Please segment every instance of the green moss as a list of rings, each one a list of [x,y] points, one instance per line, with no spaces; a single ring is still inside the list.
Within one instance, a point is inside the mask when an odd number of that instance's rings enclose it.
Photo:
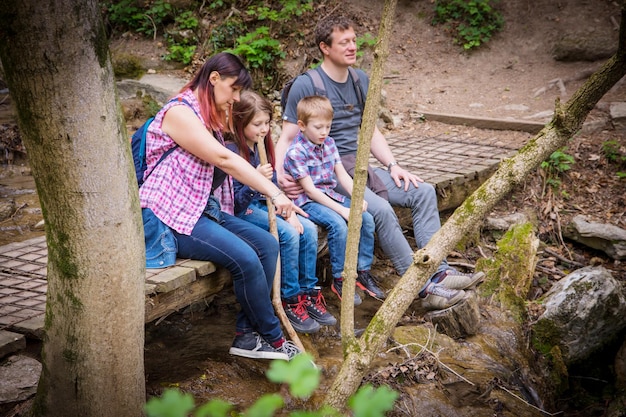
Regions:
[[[82,301],[71,292],[66,290],[65,295],[65,299],[71,303],[71,307],[75,309],[79,309],[79,310],[83,308],[83,304]]]
[[[531,241],[534,237],[533,228],[531,222],[511,227],[497,244],[497,250],[493,259],[481,259],[477,261],[476,269],[485,272],[486,276],[483,284],[479,287],[479,291],[482,296],[488,297],[497,302],[518,322],[523,322],[527,316],[527,311],[525,299],[532,279],[528,276],[528,268],[520,268],[519,265],[525,262],[527,257],[532,255]]]
[[[550,367],[549,379],[551,380],[551,384],[556,390],[557,394],[561,394],[569,388],[569,374],[568,369],[563,359],[563,355],[559,346],[553,346],[549,353]]]
[[[502,306],[508,310],[508,312],[512,315],[513,319],[519,323],[523,323],[527,317],[527,312],[525,302],[525,300],[517,295],[516,291],[511,286],[505,285],[499,293],[499,300]]]
[[[95,27],[95,35],[93,38],[92,42],[95,53],[98,59],[99,64],[101,68],[106,68],[108,62],[109,56],[109,41],[107,37],[103,22],[99,15],[94,23]]]
[[[112,61],[115,77],[119,79],[122,78],[138,79],[144,74],[144,70],[139,59],[137,57],[130,54],[123,53],[119,53],[112,56]]]
[[[79,357],[78,352],[68,349],[64,349],[62,355],[64,359],[68,362],[73,363],[77,362]]]
[[[56,235],[56,239],[48,239],[48,252],[49,262],[53,264],[59,270],[61,279],[77,279],[79,276],[79,268],[77,264],[71,261],[72,257],[71,241],[70,236],[65,233],[57,232]]]
[[[545,355],[549,354],[555,346],[558,346],[558,342],[561,338],[561,332],[557,325],[552,320],[542,319],[535,323],[532,329],[531,343],[534,349]]]

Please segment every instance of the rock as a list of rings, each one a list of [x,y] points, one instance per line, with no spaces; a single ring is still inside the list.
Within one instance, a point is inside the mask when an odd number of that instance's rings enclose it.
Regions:
[[[187,82],[183,79],[159,74],[146,74],[138,80],[127,79],[116,82],[120,100],[125,100],[137,97],[139,92],[143,96],[149,95],[161,104],[165,103],[170,97],[178,92],[184,85]]]
[[[24,335],[4,330],[0,330],[0,358],[16,352],[26,347],[26,340]]]
[[[545,311],[533,326],[535,346],[543,347],[545,353],[557,345],[560,349],[563,361],[568,364],[583,360],[599,348],[603,346],[621,332],[626,326],[623,318],[626,313],[626,302],[620,282],[613,278],[610,272],[602,267],[584,267],[568,275],[555,284],[545,296]]]
[[[585,217],[581,215],[577,215],[572,220],[563,230],[563,235],[570,239],[587,246],[604,252],[610,257],[617,260],[621,260],[626,259],[626,230],[613,225],[587,221]]]
[[[0,404],[5,404],[14,402],[23,401],[34,395],[36,392],[38,381],[42,370],[42,366],[36,359],[21,355],[15,355],[8,358],[5,362],[0,365]]]
[[[524,223],[528,221],[527,216],[522,213],[514,213],[505,216],[497,217],[488,217],[485,219],[484,228],[488,230],[493,230],[504,231],[508,230],[511,226]]]
[[[572,62],[581,61],[596,61],[606,59],[615,52],[617,44],[609,37],[596,33],[572,33],[562,36],[553,46],[552,54],[555,60],[560,61]]]
[[[626,129],[626,102],[616,102],[610,104],[610,117],[612,121],[613,125],[616,130],[622,130]]]

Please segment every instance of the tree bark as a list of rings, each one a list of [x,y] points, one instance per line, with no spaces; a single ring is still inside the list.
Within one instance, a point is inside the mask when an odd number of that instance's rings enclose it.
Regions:
[[[354,308],[353,299],[356,278],[358,250],[362,220],[362,209],[367,178],[367,170],[373,133],[378,115],[383,80],[384,64],[389,52],[388,46],[397,2],[396,0],[386,0],[384,5],[377,42],[374,49],[374,59],[363,117],[359,138],[353,179],[354,183],[351,199],[351,207],[349,219],[349,228],[344,269],[345,274],[341,307],[341,329],[343,350],[346,354],[345,361],[326,398],[327,403],[336,408],[344,408],[347,398],[356,391],[369,364],[368,359],[361,357],[359,352],[364,348],[364,337],[358,342],[354,335]],[[380,347],[375,347],[377,353]]]
[[[555,114],[551,122],[547,125],[513,157],[503,161],[497,171],[458,208],[424,248],[416,252],[413,264],[401,278],[371,321],[361,338],[357,340],[353,338],[346,351],[345,360],[326,399],[328,403],[337,407],[344,407],[349,396],[356,392],[364,376],[376,355],[382,348],[401,317],[417,295],[420,289],[442,260],[460,240],[481,223],[485,215],[504,197],[555,151],[564,146],[573,135],[579,131],[588,114],[602,97],[626,74],[626,2],[622,1],[621,23],[618,49],[615,55],[583,85],[564,106],[557,100]],[[370,92],[375,98],[378,91],[370,85]],[[380,57],[375,57],[374,68],[378,68]],[[364,123],[374,124],[372,119],[364,119]],[[383,16],[381,32],[386,21]],[[368,100],[368,107],[376,100]],[[373,76],[373,84],[378,76]]]
[[[145,264],[143,234],[136,181],[132,168],[128,138],[116,91],[106,35],[102,24],[98,0],[7,0],[0,9],[0,54],[7,82],[18,113],[18,121],[33,173],[45,220],[48,251],[48,287],[43,350],[43,369],[32,414],[38,416],[141,416],[145,399],[145,382],[143,360],[144,334],[144,292]]]

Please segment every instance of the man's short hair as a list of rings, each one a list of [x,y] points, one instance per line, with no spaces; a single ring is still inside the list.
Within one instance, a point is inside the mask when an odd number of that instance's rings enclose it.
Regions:
[[[334,30],[336,29],[344,31],[354,27],[352,20],[344,16],[336,16],[332,15],[319,21],[315,29],[315,40],[316,44],[319,48],[321,42],[324,42],[327,46],[332,46],[332,35]]]
[[[333,108],[330,101],[327,97],[314,95],[315,96],[307,96],[302,98],[297,105],[297,119],[306,125],[309,123],[310,119],[315,118],[321,118],[332,121],[334,113]]]

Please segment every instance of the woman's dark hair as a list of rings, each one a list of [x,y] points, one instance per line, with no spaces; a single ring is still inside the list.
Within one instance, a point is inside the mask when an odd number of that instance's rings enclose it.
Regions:
[[[214,71],[218,72],[221,77],[237,77],[233,85],[246,89],[251,88],[252,84],[252,78],[240,59],[235,55],[225,52],[221,52],[210,57],[197,72],[192,80],[185,85],[181,90],[182,91],[187,89],[196,90],[202,116],[210,130],[216,131],[225,131],[226,114],[216,108],[213,86],[209,80],[210,74]],[[231,126],[231,120],[227,121]]]
[[[252,120],[258,112],[266,113],[272,121],[273,107],[271,102],[254,91],[249,90],[245,90],[241,93],[239,102],[233,103],[232,113],[234,140],[238,147],[240,156],[250,162],[250,154],[244,133],[244,129]],[[271,135],[271,128],[264,138],[264,143],[269,163],[274,167],[275,157],[274,146]]]

